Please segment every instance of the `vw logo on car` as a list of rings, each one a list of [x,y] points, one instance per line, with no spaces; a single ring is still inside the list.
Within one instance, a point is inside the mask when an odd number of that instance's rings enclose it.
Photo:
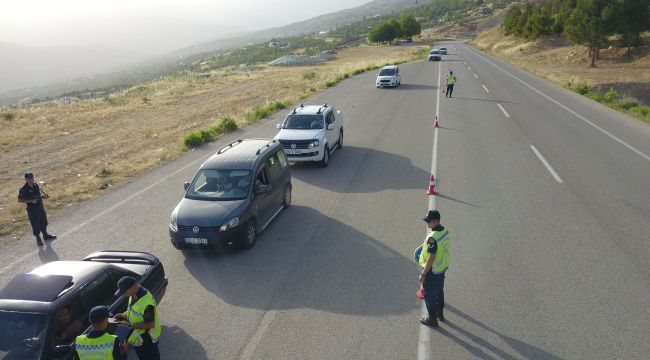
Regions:
[[[291,143],[291,148],[294,149],[296,149],[296,145],[294,142],[292,145]]]
[[[194,234],[198,234],[200,230],[201,229],[197,226],[194,226],[192,230]]]

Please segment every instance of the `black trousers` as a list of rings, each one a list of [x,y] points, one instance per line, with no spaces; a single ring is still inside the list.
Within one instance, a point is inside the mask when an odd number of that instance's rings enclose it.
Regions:
[[[445,273],[435,274],[430,271],[425,278],[423,285],[425,293],[425,303],[430,318],[435,318],[437,313],[441,313],[444,308],[444,285]]]
[[[448,83],[446,91],[446,97],[448,96],[450,97],[452,95],[454,86],[453,84],[449,85]]]
[[[47,233],[46,229],[48,224],[46,213],[43,204],[39,204],[39,205],[31,207],[27,207],[27,211],[29,220],[31,225],[34,236],[39,237],[40,232]]]
[[[149,334],[145,333],[142,337],[143,337],[143,345],[134,348],[134,349],[140,360],[160,360],[160,355],[158,345],[158,343],[153,343]]]

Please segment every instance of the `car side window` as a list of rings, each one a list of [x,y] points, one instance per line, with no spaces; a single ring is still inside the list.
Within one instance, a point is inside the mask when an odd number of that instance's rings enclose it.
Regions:
[[[104,272],[87,284],[82,293],[84,301],[89,309],[95,306],[102,305],[109,306],[114,303],[117,298],[115,295],[115,291],[117,288],[117,283],[122,275],[113,270],[109,270]]]
[[[271,181],[272,180],[274,180],[280,173],[282,169],[278,158],[277,151],[275,154],[270,157],[267,161],[267,165]]]
[[[81,296],[77,295],[64,305],[57,310],[54,320],[53,332],[51,339],[51,346],[64,345],[69,344],[89,326],[87,316],[89,309],[85,306]]]
[[[286,169],[288,165],[288,161],[285,154],[283,150],[279,150],[277,154],[278,158],[279,161],[282,169]]]
[[[269,184],[269,180],[267,172],[266,167],[263,167],[258,170],[255,181],[256,185],[267,185]]]
[[[327,123],[330,124],[334,123],[335,122],[335,118],[333,112],[334,112],[333,110],[329,112],[327,116]]]

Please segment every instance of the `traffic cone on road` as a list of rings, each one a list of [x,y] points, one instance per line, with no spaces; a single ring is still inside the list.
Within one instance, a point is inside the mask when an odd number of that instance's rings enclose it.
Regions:
[[[435,179],[433,173],[430,178],[430,183],[429,188],[427,192],[427,195],[437,195],[437,193],[435,189]]]
[[[434,128],[438,128],[439,126],[438,120],[438,116],[436,115],[435,117]]]

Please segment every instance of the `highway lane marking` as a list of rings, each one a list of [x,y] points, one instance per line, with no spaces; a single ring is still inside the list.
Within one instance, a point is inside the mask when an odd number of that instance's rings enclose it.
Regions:
[[[157,181],[136,192],[86,220],[74,226],[70,229],[61,234],[56,242],[59,243],[67,236],[77,231],[92,222],[112,212],[117,208],[157,186],[171,177],[176,175],[197,164],[197,163],[205,161],[205,157],[201,157],[168,174]],[[0,269],[0,274],[3,274],[9,270],[13,269],[17,265],[38,254],[40,250],[36,249],[15,259],[14,261]],[[243,133],[242,136],[246,136],[271,124],[271,121],[254,129],[251,129]],[[209,154],[208,157],[212,155],[213,154]]]
[[[484,85],[482,85],[483,89],[488,93],[490,92],[488,88]]]
[[[477,79],[478,79],[477,73],[476,75],[474,72],[473,76]]]
[[[650,156],[637,149],[594,123],[563,104],[547,95],[504,69],[495,64],[486,58],[482,56],[475,51],[475,55],[524,85],[537,93],[575,116],[611,138],[647,160],[650,161]]]
[[[471,67],[470,66],[466,67],[469,68],[467,69],[471,71]]]
[[[497,105],[501,110],[504,114],[505,116],[509,118],[510,116],[507,112],[503,107],[502,105],[497,103]]]
[[[535,146],[531,145],[530,146],[533,151],[558,183],[563,183],[562,179],[559,176],[544,157],[543,156],[537,149]]]
[[[429,360],[430,343],[431,329],[420,323],[419,328],[418,348],[417,357],[418,360]],[[434,128],[434,134],[432,152],[431,174],[436,176],[437,166],[437,152],[439,128]],[[436,107],[435,116],[439,118],[440,100],[440,92],[436,91]],[[429,196],[429,202],[428,207],[430,211],[436,208],[436,196]],[[421,304],[421,317],[425,317],[429,315],[425,303],[422,299]],[[441,67],[439,64],[438,77],[438,84],[441,80]],[[425,236],[426,234],[428,230],[425,230]]]

